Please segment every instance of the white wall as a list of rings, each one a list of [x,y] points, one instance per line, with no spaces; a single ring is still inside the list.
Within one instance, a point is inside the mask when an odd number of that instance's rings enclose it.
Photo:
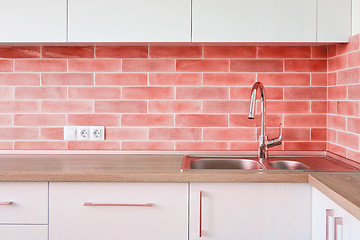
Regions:
[[[356,34],[360,33],[360,0],[352,0],[352,35],[356,35]]]

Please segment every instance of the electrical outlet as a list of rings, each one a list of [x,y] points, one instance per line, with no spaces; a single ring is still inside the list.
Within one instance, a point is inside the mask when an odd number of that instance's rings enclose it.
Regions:
[[[105,131],[105,130],[104,126],[65,126],[64,129],[64,140],[73,141],[104,141]]]

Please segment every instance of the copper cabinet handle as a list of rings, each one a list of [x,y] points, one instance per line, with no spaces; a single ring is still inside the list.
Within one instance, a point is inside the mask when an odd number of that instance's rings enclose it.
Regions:
[[[7,201],[9,202],[0,202],[0,205],[11,205],[14,203],[11,201]]]
[[[334,223],[335,219],[334,214],[334,209],[326,209],[326,240],[334,240]]]
[[[137,204],[125,204],[109,203],[98,203],[86,202],[82,205],[85,206],[89,206],[93,207],[102,206],[106,207],[111,206],[109,207],[114,206],[131,207],[151,207],[155,205],[153,203]]]
[[[203,193],[204,192],[200,191],[200,204],[199,208],[200,210],[199,214],[200,212],[199,223],[199,237],[202,237],[202,201]]]
[[[342,240],[343,238],[343,218],[341,217],[335,217],[334,223],[335,222],[334,232],[335,240]]]

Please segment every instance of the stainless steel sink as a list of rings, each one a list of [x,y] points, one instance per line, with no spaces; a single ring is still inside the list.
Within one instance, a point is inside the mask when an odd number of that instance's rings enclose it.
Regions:
[[[267,163],[272,167],[277,169],[288,170],[307,170],[310,168],[304,164],[297,161],[294,161],[282,160],[280,161],[271,161]]]
[[[190,164],[190,169],[232,169],[251,170],[256,170],[263,169],[259,162],[253,160],[245,159],[220,158],[199,158],[201,159],[191,161]]]

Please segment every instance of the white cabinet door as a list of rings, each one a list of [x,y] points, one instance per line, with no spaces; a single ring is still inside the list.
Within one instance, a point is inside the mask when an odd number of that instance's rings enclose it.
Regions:
[[[348,42],[351,35],[351,0],[318,0],[318,42]],[[360,12],[360,8],[356,11]]]
[[[47,240],[48,238],[48,226],[46,225],[0,225],[0,239],[9,240]]]
[[[1,1],[0,12],[0,42],[66,42],[67,10],[67,0],[5,0]]]
[[[72,42],[187,42],[191,41],[191,0],[101,0],[69,0],[69,41]]]
[[[140,240],[150,239],[163,240],[187,240],[188,218],[188,183],[50,183],[50,191],[49,198],[50,205],[49,228],[51,240],[62,240],[66,239],[77,240],[97,240],[102,239],[113,240],[117,239]],[[88,206],[83,206],[86,202]]]
[[[342,218],[342,238],[338,238],[338,240],[360,240],[360,221],[358,220],[318,190],[313,187],[312,190],[312,240],[322,239],[326,239],[326,232],[328,228],[329,240],[332,240],[334,235],[334,218],[338,217]],[[328,217],[326,213],[327,210],[332,210],[333,214]]]
[[[48,224],[48,182],[34,183],[25,182],[17,183],[8,183],[2,182],[0,185],[0,224]]]
[[[243,0],[239,1],[233,0],[193,0],[192,19],[192,34],[194,42],[316,42],[316,0],[249,0],[247,1]]]
[[[302,240],[311,238],[311,186],[307,184],[283,183],[190,183],[190,220],[189,227],[190,235],[190,240],[201,239],[209,240],[230,239],[263,240],[275,239],[278,240]]]

